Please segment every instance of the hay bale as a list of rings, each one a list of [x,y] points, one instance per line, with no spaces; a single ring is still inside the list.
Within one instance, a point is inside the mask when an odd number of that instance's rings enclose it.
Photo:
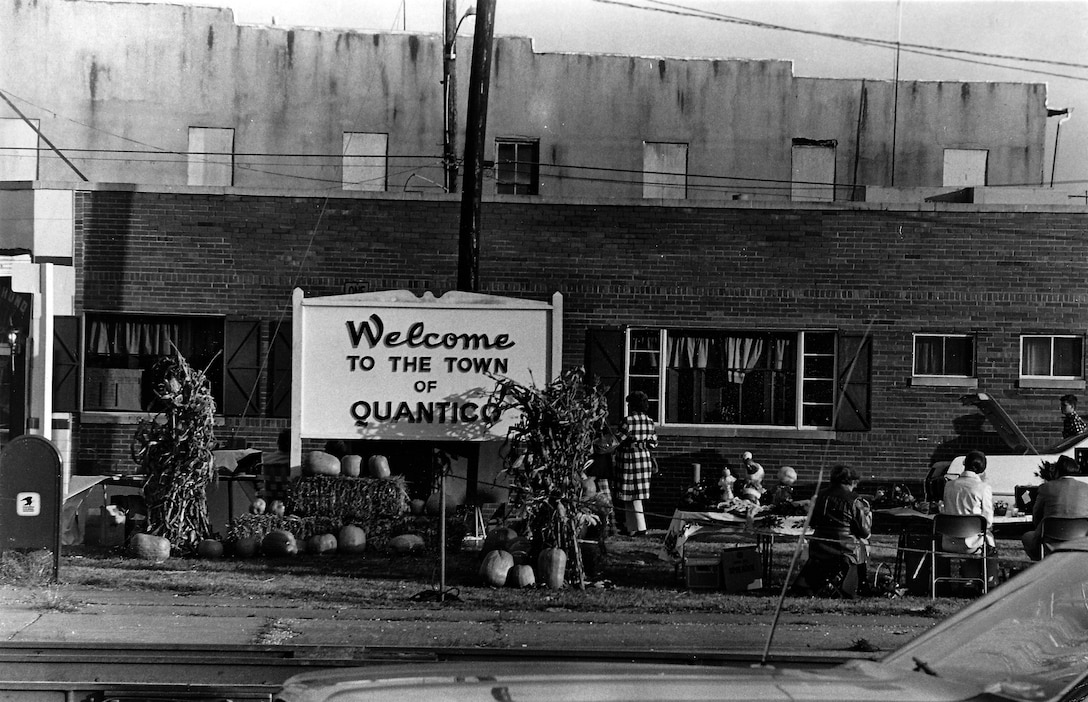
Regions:
[[[376,543],[381,543],[388,539],[391,531],[409,510],[409,501],[404,476],[396,476],[386,479],[380,479],[357,477],[316,475],[299,477],[292,480],[288,487],[288,512],[303,518],[323,518],[336,525],[327,533],[335,533],[342,525],[355,524],[364,529],[369,539]]]

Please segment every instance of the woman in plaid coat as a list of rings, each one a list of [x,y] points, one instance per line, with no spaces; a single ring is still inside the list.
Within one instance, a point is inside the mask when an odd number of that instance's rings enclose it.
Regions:
[[[616,456],[618,464],[617,471],[620,480],[616,498],[625,503],[625,523],[629,534],[642,536],[647,531],[642,501],[650,497],[650,480],[654,471],[651,451],[656,449],[658,444],[654,422],[649,415],[649,403],[647,395],[641,391],[634,391],[627,398],[629,413],[624,417],[617,433],[620,443]]]

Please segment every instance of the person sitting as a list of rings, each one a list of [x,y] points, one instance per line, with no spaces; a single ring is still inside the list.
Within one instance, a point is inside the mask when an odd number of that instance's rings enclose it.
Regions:
[[[809,544],[809,558],[793,587],[798,594],[853,598],[860,587],[865,592],[868,541],[872,527],[872,513],[868,502],[855,492],[861,477],[855,469],[844,465],[835,465],[830,474],[830,485],[818,493],[813,511],[811,524],[813,531]]]
[[[953,515],[975,515],[985,517],[987,528],[985,541],[991,549],[995,544],[992,529],[994,513],[992,487],[982,479],[987,465],[986,455],[981,451],[973,450],[966,454],[962,473],[954,480],[949,482],[945,487],[940,509],[940,514]],[[980,549],[984,538],[977,536],[965,538],[943,537],[942,550],[957,553],[974,553]]]
[[[778,484],[763,495],[763,503],[773,507],[784,508],[792,505],[794,498],[794,484],[796,483],[797,477],[795,469],[789,466],[783,466],[778,473]]]
[[[1088,517],[1088,485],[1072,476],[1080,475],[1079,465],[1071,456],[1059,456],[1055,466],[1055,478],[1045,482],[1039,487],[1032,512],[1033,530],[1022,535],[1021,539],[1027,555],[1033,560],[1040,560],[1040,527],[1043,519],[1047,517]]]

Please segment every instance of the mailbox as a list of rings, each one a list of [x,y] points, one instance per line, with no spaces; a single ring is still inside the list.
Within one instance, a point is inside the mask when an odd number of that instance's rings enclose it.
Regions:
[[[52,442],[40,436],[24,435],[12,440],[0,450],[0,550],[46,548],[54,553],[54,577],[59,563],[60,540],[61,486],[61,460],[59,452]]]

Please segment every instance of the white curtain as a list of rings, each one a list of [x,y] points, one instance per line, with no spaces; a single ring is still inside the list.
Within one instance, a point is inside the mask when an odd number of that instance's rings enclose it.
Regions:
[[[744,382],[747,372],[754,368],[760,357],[763,347],[763,341],[758,339],[739,337],[727,337],[725,341],[727,376],[730,382],[740,385]]]
[[[711,341],[707,338],[693,337],[676,337],[670,336],[669,351],[669,368],[698,368],[703,369],[707,367]]]

